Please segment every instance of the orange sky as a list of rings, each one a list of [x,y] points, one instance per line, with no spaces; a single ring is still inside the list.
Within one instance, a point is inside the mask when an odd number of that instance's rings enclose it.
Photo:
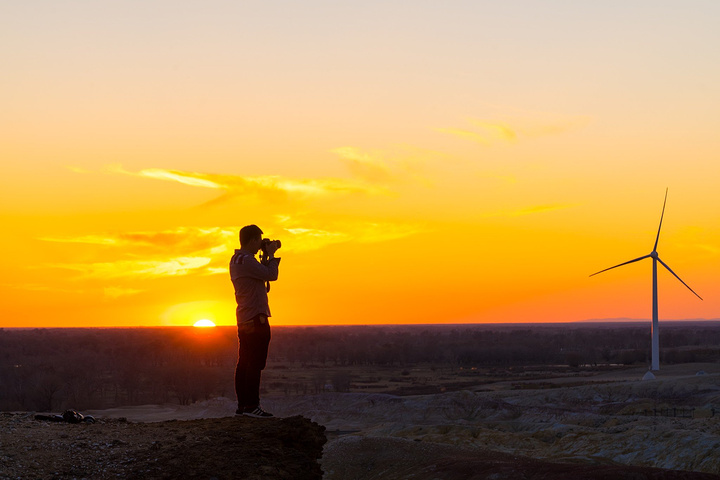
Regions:
[[[662,259],[706,300],[698,300],[664,270],[659,274],[661,319],[720,318],[714,285],[720,262],[720,161],[720,68],[715,60],[720,41],[716,26],[720,5],[712,1],[564,2],[398,2],[206,2],[191,5],[167,1],[81,4],[62,0],[54,3],[18,2],[0,7],[0,57],[3,67],[0,96],[0,150],[4,162],[0,185],[2,327],[189,325],[202,318],[233,325],[235,300],[226,267],[242,225],[255,223],[283,243],[280,279],[270,293],[274,324],[541,322],[650,316],[651,262],[645,261],[588,279],[590,273],[651,252],[666,186],[670,190],[659,250]]]

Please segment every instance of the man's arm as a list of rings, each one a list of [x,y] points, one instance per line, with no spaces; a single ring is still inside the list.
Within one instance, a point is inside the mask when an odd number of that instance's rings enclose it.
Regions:
[[[258,262],[256,258],[248,255],[243,260],[242,264],[237,265],[236,275],[233,276],[255,278],[264,281],[273,281],[277,280],[279,271],[278,268],[280,262],[280,258],[271,257],[266,266]]]

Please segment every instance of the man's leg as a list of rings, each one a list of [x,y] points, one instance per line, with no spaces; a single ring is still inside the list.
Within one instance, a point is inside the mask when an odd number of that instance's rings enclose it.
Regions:
[[[247,388],[245,399],[246,403],[246,407],[255,407],[259,406],[259,389],[262,371],[265,367],[270,339],[270,328],[266,317],[254,320],[254,328],[252,333],[248,339],[248,367],[246,371],[246,380],[245,384]]]
[[[266,317],[255,318],[250,327],[243,330],[243,341],[244,351],[243,356],[245,368],[241,369],[244,373],[243,381],[240,383],[242,391],[238,393],[238,398],[243,400],[242,414],[249,416],[259,418],[273,417],[273,415],[265,411],[260,407],[259,388],[262,371],[265,367],[270,336],[270,329]]]
[[[265,368],[270,336],[270,328],[266,317],[255,317],[253,321],[241,324],[238,328],[238,339],[239,349],[235,375],[235,386],[239,412],[255,410],[259,405],[259,388],[261,376],[261,371]]]
[[[244,364],[242,360],[242,347],[239,346],[238,350],[238,359],[235,372],[235,389],[238,405],[238,409],[241,413],[244,406],[244,395],[245,371]]]
[[[248,405],[247,397],[248,387],[248,368],[250,364],[248,340],[248,334],[238,327],[238,359],[235,372],[235,388],[238,404],[238,413],[242,413],[244,408]]]

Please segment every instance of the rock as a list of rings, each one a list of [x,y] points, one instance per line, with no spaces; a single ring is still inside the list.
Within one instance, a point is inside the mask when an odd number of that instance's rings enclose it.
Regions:
[[[43,423],[28,419],[26,428],[20,433],[10,434],[6,426],[12,417],[3,416],[0,420],[0,444],[3,448],[3,455],[0,459],[0,479],[20,477],[27,478],[160,479],[216,478],[220,480],[243,478],[317,480],[323,478],[319,461],[326,440],[323,427],[303,417],[260,419],[233,416],[222,418],[150,423],[135,423],[113,420],[100,420],[94,424]],[[43,444],[43,448],[29,448]]]

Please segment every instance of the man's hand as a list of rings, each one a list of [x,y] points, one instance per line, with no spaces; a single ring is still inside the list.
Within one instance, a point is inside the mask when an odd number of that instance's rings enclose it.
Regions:
[[[273,257],[275,252],[278,250],[279,246],[279,242],[275,241],[271,241],[265,247],[266,251],[270,257]]]

